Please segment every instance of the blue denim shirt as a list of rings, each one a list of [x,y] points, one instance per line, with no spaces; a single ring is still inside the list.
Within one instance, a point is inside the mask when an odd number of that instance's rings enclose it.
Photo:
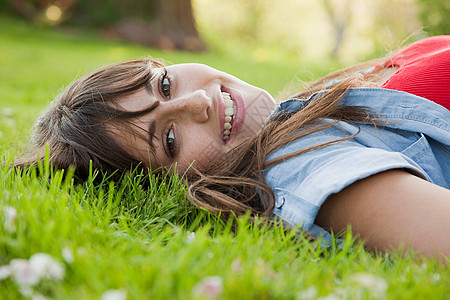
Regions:
[[[347,105],[368,107],[383,117],[388,123],[382,126],[359,125],[342,122],[328,129],[306,136],[278,149],[269,155],[268,160],[301,149],[331,141],[359,132],[355,138],[330,145],[324,148],[308,152],[294,157],[265,170],[265,179],[274,192],[276,201],[273,214],[292,226],[300,226],[312,236],[324,235],[325,240],[330,240],[330,234],[314,223],[320,207],[329,196],[340,191],[356,181],[380,172],[392,169],[402,169],[445,188],[450,189],[450,111],[434,102],[408,93],[385,89],[360,88],[352,89],[346,94],[341,103]],[[273,113],[289,113],[301,109],[318,95],[313,95],[310,99],[304,100],[291,99],[280,104]]]

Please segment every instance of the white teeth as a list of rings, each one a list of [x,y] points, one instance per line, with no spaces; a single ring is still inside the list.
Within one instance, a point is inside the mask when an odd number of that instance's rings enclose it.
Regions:
[[[225,98],[224,103],[227,107],[233,107],[234,102],[230,99],[226,99]]]
[[[223,135],[223,140],[227,140],[228,139],[231,132],[232,125],[231,123],[236,113],[236,107],[234,102],[232,99],[230,94],[226,92],[222,92],[223,101],[225,106],[224,130]]]
[[[225,110],[225,115],[228,116],[232,116],[234,113],[234,109],[231,107],[227,107]]]
[[[225,92],[221,92],[224,99],[231,99],[231,97],[229,93]]]

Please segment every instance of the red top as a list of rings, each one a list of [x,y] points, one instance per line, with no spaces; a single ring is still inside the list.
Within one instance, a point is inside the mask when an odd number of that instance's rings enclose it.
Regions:
[[[435,36],[418,41],[402,49],[391,59],[384,64],[385,67],[395,66],[399,67],[398,71],[385,82],[381,87],[391,89],[403,91],[423,97],[442,105],[450,110],[450,36]]]

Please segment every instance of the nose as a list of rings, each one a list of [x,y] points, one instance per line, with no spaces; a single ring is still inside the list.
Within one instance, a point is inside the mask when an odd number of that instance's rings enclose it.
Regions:
[[[209,118],[209,110],[212,104],[211,98],[209,98],[204,90],[197,90],[188,94],[168,101],[168,113],[171,113],[173,116],[186,118],[194,121],[200,123],[206,122]]]

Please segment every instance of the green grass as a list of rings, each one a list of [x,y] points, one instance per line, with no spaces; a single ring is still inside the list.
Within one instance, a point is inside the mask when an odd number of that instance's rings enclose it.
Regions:
[[[69,176],[63,177],[61,173],[51,174],[45,166],[40,170],[51,177],[51,182],[32,173],[18,174],[3,166],[0,171],[0,265],[5,265],[18,258],[28,259],[34,254],[40,252],[47,253],[64,266],[65,274],[62,280],[45,279],[33,288],[34,293],[57,299],[100,299],[104,292],[111,289],[124,291],[129,299],[199,299],[207,297],[195,293],[199,282],[210,275],[222,278],[223,290],[218,299],[314,299],[327,296],[331,299],[448,299],[450,292],[449,268],[429,259],[419,260],[412,254],[401,256],[397,254],[372,254],[365,251],[363,245],[348,234],[341,246],[323,250],[318,242],[311,242],[292,231],[249,224],[243,217],[236,229],[204,211],[195,208],[185,200],[185,187],[179,179],[172,177],[160,184],[155,177],[132,174],[115,183],[105,182],[93,185],[95,174],[84,185],[75,185]],[[43,28],[33,28],[26,24],[1,16],[0,25],[0,139],[2,163],[7,165],[25,146],[28,133],[36,116],[58,92],[60,88],[87,71],[111,62],[142,56],[162,57],[171,62],[203,62],[238,76],[252,83],[266,88],[275,94],[302,69],[313,68],[315,75],[330,71],[301,61],[255,63],[245,52],[220,50],[216,43],[211,53],[201,54],[172,52],[168,53],[101,39],[92,34],[86,35],[76,32],[56,32]],[[20,299],[26,292],[11,278],[0,281],[0,299]],[[11,227],[6,218],[6,209],[12,206],[18,213]],[[147,190],[141,188],[144,184],[152,187]]]

